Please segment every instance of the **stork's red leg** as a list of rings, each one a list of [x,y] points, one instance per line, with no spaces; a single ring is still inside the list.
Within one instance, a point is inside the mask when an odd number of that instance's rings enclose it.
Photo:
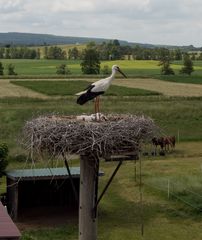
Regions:
[[[97,100],[97,108],[99,114],[100,112],[100,97],[98,95]]]
[[[100,120],[99,111],[99,97],[96,97],[95,100],[95,116],[96,120]]]
[[[94,112],[96,116],[97,110],[97,96],[94,100]]]
[[[98,95],[97,99],[97,103],[98,117],[99,122],[100,120],[100,97]]]

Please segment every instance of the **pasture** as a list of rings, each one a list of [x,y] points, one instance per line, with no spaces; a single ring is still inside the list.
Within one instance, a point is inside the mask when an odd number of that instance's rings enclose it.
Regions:
[[[178,76],[171,76],[177,80],[169,79],[155,80],[154,76],[161,78],[156,62],[148,61],[117,61],[126,74],[141,74],[141,78],[133,78],[125,80],[117,79],[106,96],[102,96],[101,109],[103,113],[118,113],[143,114],[152,117],[162,130],[162,135],[175,135],[177,139],[176,149],[165,156],[150,156],[154,148],[149,144],[144,146],[141,157],[142,161],[143,201],[141,205],[140,200],[139,171],[140,165],[133,162],[125,162],[118,173],[99,207],[98,240],[121,240],[125,239],[132,240],[146,239],[150,240],[163,239],[168,240],[201,239],[202,217],[202,183],[201,179],[202,169],[201,165],[202,155],[201,145],[202,141],[202,101],[200,79],[200,72],[202,68],[200,64],[193,76],[185,78]],[[55,114],[71,114],[92,113],[94,105],[90,102],[83,106],[77,105],[75,93],[81,90],[94,79],[80,79],[74,76],[69,81],[59,80],[10,80],[4,79],[0,80],[0,142],[6,142],[9,147],[9,169],[16,168],[49,166],[50,160],[33,163],[17,161],[16,156],[25,156],[27,153],[20,144],[22,127],[26,121],[40,115]],[[23,232],[22,240],[62,240],[67,239],[74,240],[78,239],[77,219],[70,220],[65,218],[61,219],[29,219],[25,222],[16,223]],[[62,61],[28,60],[16,60],[16,71],[20,71],[22,75],[46,74],[54,76],[55,64],[60,64]],[[104,187],[117,163],[101,161],[101,169],[106,173],[100,180],[99,192]],[[74,69],[74,74],[79,74],[79,62],[70,64],[70,70]],[[78,157],[70,162],[70,166],[79,165]],[[0,190],[5,192],[5,179],[1,180]],[[144,237],[140,236],[142,223],[144,227]],[[54,166],[63,166],[63,162],[55,162]],[[145,79],[145,75],[151,75],[149,79]],[[148,156],[144,156],[143,152],[149,152]],[[192,86],[186,83],[195,83],[199,83]],[[168,180],[170,185],[168,199]],[[179,69],[178,62],[174,67]],[[138,171],[135,180],[135,169]],[[116,62],[109,62],[110,66]],[[182,86],[180,82],[185,82]],[[184,85],[184,89],[179,88]]]
[[[111,113],[111,112],[118,113],[145,114],[152,117],[156,122],[162,128],[165,135],[175,135],[179,132],[181,141],[188,141],[193,140],[197,141],[202,140],[201,130],[202,120],[202,103],[201,98],[179,98],[159,96],[142,96],[122,97],[118,98],[113,96],[107,96],[102,99],[101,106],[102,112]],[[89,103],[83,106],[76,105],[76,97],[72,96],[64,98],[41,99],[33,98],[35,99],[27,98],[4,98],[0,100],[0,140],[9,144],[10,149],[10,153],[17,154],[19,150],[19,144],[17,144],[16,139],[19,135],[20,130],[26,120],[41,115],[54,113],[67,114],[92,113],[93,109],[93,104]]]
[[[142,207],[140,202],[139,187],[139,172],[137,169],[137,179],[135,182],[135,166],[134,162],[127,162],[122,166],[114,180],[109,190],[101,202],[99,208],[98,240],[102,240],[106,239],[113,240],[120,240],[125,239],[134,240],[139,240],[143,238],[149,240],[161,239],[172,240],[174,236],[176,240],[193,239],[199,240],[202,237],[201,230],[201,191],[202,184],[201,179],[201,154],[200,143],[188,142],[190,143],[178,143],[174,155],[171,154],[163,158],[159,158],[145,157],[142,161],[143,184],[142,188],[143,192],[143,202]],[[53,221],[46,219],[42,222],[39,218],[36,223],[33,219],[29,219],[25,222],[18,222],[19,229],[24,229],[23,239],[31,239],[44,240],[55,239],[60,240],[67,239],[76,240],[78,235],[77,220],[73,218],[73,221],[63,218],[63,222],[56,217]],[[108,180],[117,163],[111,162],[110,163],[102,162],[101,169],[105,172],[105,176],[100,179],[100,192]],[[172,184],[171,192],[173,195],[168,200],[167,193],[167,182],[169,179]],[[174,197],[174,194],[190,204],[190,206]],[[144,224],[144,237],[141,236],[141,225]],[[72,160],[71,165],[78,165],[78,161]],[[14,166],[24,166],[24,163],[19,163]],[[199,194],[196,196],[189,191]],[[26,167],[32,166],[30,162]],[[136,168],[139,169],[138,162]],[[39,164],[47,164],[47,162]]]

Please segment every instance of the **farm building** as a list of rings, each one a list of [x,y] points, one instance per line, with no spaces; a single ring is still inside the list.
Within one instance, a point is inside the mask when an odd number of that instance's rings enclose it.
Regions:
[[[10,240],[19,240],[21,235],[18,229],[13,222],[8,214],[6,209],[2,204],[0,201],[0,240],[2,239],[3,240],[9,239]]]
[[[7,203],[8,211],[11,217],[15,220],[19,217],[25,212],[35,209],[54,208],[58,207],[63,208],[68,211],[69,210],[77,212],[78,208],[78,202],[77,202],[79,191],[80,169],[79,167],[74,167],[70,169],[72,178],[70,178],[66,168],[51,168],[33,169],[13,170],[7,172]],[[71,179],[75,188],[75,190],[72,185]]]

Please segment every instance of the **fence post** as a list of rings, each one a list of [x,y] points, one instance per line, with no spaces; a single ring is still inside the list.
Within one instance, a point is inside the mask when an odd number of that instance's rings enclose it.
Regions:
[[[167,185],[167,194],[169,200],[170,197],[170,180],[168,178]]]
[[[177,140],[179,144],[180,138],[180,133],[179,128],[177,134]]]

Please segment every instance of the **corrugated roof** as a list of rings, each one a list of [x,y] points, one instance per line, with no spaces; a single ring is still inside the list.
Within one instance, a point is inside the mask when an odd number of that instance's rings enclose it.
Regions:
[[[47,168],[35,169],[37,168],[29,169],[22,169],[7,171],[6,176],[13,179],[17,179],[22,178],[20,179],[27,178],[42,178],[47,177],[45,178],[51,177],[49,178],[56,177],[69,177],[68,173],[66,168],[62,167],[64,168]],[[70,170],[72,177],[79,177],[80,175],[80,167],[71,167]]]
[[[0,201],[0,239],[19,239],[19,238],[21,235],[18,229],[11,219],[2,203]]]

